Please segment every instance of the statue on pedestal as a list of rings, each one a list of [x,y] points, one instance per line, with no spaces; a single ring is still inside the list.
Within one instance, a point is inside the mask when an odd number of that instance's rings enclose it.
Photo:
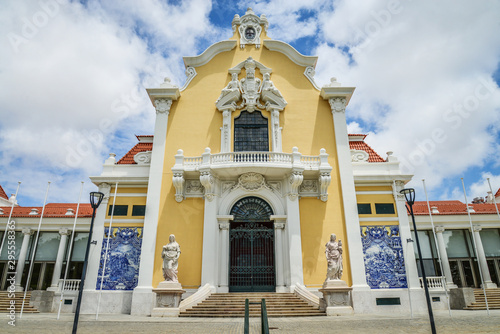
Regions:
[[[181,253],[179,244],[175,240],[175,235],[171,234],[169,237],[169,243],[163,247],[162,253],[163,263],[163,274],[165,281],[169,282],[168,281],[177,283],[178,281],[177,275],[178,263],[178,259]]]
[[[326,281],[333,280],[340,280],[342,276],[343,269],[342,260],[342,243],[340,239],[337,243],[335,234],[331,234],[330,241],[325,245],[326,249],[325,250],[326,258],[328,263],[327,276]]]

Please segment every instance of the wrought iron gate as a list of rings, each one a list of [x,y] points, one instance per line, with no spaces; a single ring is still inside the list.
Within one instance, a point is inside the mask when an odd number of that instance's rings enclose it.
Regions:
[[[261,199],[256,197],[247,197],[236,203],[231,211],[235,219],[231,223],[229,235],[230,242],[229,287],[229,292],[275,292],[275,287],[274,242],[274,231],[273,224],[270,220],[270,216],[273,212],[268,203]]]
[[[274,231],[271,222],[263,223],[232,223],[230,231],[230,264],[229,287],[229,292],[270,292],[275,291],[274,249]]]

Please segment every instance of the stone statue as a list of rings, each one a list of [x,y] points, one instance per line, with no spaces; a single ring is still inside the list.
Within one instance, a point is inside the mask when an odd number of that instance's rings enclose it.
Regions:
[[[259,103],[260,94],[261,90],[261,80],[255,77],[255,72],[256,64],[254,60],[250,56],[245,63],[246,77],[240,80],[240,88],[244,102],[237,108],[247,107],[247,111],[251,112],[255,110]]]
[[[263,78],[264,80],[262,84],[262,92],[267,91],[271,92],[272,93],[281,98],[283,98],[283,97],[280,92],[274,85],[274,84],[270,79],[270,74],[268,73],[264,73]]]
[[[325,250],[326,258],[328,263],[327,276],[326,281],[331,280],[340,280],[342,276],[343,269],[342,260],[342,243],[340,239],[337,243],[335,234],[331,234],[330,241],[325,245],[326,249]]]
[[[216,104],[225,96],[230,93],[234,91],[239,91],[239,87],[238,74],[236,73],[232,73],[232,78],[231,80],[226,87],[222,89],[221,94],[218,99],[217,98]]]
[[[178,259],[181,253],[179,244],[175,240],[175,235],[171,234],[169,237],[169,243],[163,247],[162,253],[163,263],[163,274],[165,281],[169,281],[177,283],[178,282],[177,273],[178,263]]]

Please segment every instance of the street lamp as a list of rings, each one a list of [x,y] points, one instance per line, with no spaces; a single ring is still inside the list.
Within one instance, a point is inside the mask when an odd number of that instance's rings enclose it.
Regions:
[[[90,192],[90,203],[93,210],[90,228],[86,251],[85,255],[82,275],[79,290],[73,326],[72,334],[76,334],[78,325],[79,316],[81,303],[83,291],[86,274],[89,252],[92,236],[95,214],[96,210],[99,206],[104,198],[104,194],[100,192]]]
[[[420,245],[418,235],[413,209],[413,207],[415,200],[415,190],[412,188],[405,188],[400,191],[400,193],[404,194],[406,201],[407,202],[412,219],[415,235],[415,239],[417,247],[419,257],[423,283],[425,292],[430,322],[432,334],[436,334],[436,330],[435,326],[430,297],[427,284],[426,277]]]

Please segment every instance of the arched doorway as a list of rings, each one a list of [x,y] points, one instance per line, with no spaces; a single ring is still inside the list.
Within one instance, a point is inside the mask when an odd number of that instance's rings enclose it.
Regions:
[[[231,209],[231,215],[235,216],[230,226],[229,236],[230,242],[229,259],[229,292],[275,292],[275,287],[274,238],[274,233],[273,224],[269,217],[273,214],[272,209],[268,203],[262,199],[257,197],[245,197],[237,202]]]

